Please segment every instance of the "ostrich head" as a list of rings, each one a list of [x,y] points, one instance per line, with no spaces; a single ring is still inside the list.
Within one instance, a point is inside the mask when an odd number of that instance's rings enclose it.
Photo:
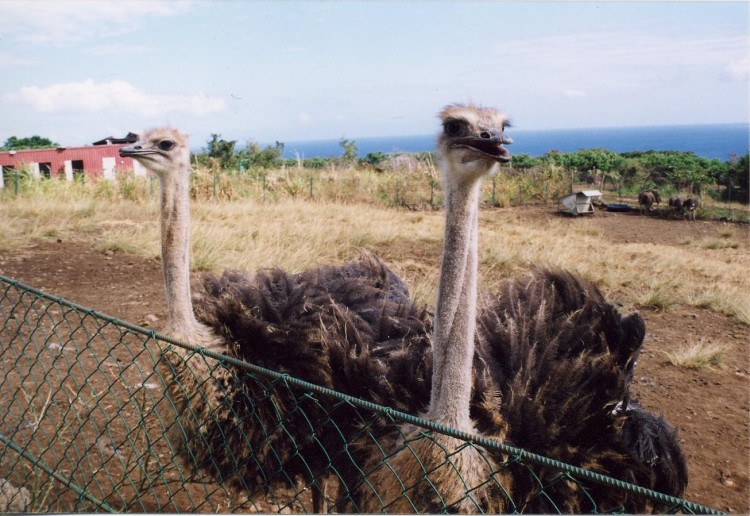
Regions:
[[[512,139],[505,135],[504,130],[511,125],[506,114],[495,109],[467,105],[455,104],[446,107],[439,115],[442,122],[443,129],[438,138],[437,144],[439,153],[446,162],[447,169],[467,180],[476,180],[480,175],[496,173],[498,163],[509,162],[511,155],[503,145],[512,144]]]
[[[176,130],[171,128],[159,128],[146,131],[135,144],[121,148],[119,152],[121,157],[131,157],[156,174],[161,179],[178,171],[189,171],[189,162],[190,154],[187,137]]]

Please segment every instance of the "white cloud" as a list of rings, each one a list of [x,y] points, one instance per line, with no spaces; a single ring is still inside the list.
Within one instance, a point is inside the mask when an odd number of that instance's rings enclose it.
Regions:
[[[300,114],[299,112],[298,118],[299,122],[303,124],[307,124],[311,122],[312,121],[312,117],[309,113],[305,112],[301,112]]]
[[[38,44],[45,43],[61,44],[87,39],[130,32],[138,28],[143,18],[155,16],[170,16],[190,10],[195,2],[155,0],[130,2],[107,0],[3,0],[0,4],[0,33],[17,40]]]
[[[39,63],[33,60],[20,58],[10,54],[4,53],[0,53],[0,67],[7,66],[31,66],[36,65]]]
[[[726,68],[726,71],[730,78],[734,79],[745,80],[750,78],[750,57],[746,57],[736,60],[730,61]]]
[[[570,98],[583,98],[587,96],[586,92],[580,90],[566,89],[568,90],[563,90],[562,93],[565,97]]]
[[[150,116],[155,116],[170,113],[180,113],[199,116],[223,111],[226,107],[225,100],[217,98],[211,98],[204,94],[182,95],[170,95],[144,92],[125,81],[118,80],[105,83],[97,83],[91,79],[87,79],[82,82],[57,84],[46,87],[30,86],[22,87],[18,92],[5,95],[4,100],[10,103],[23,103],[32,107],[35,111],[43,113],[114,111]]]
[[[153,51],[152,47],[145,45],[129,45],[125,46],[117,44],[113,44],[111,45],[98,45],[90,48],[85,51],[88,54],[98,56],[118,56],[140,54],[147,53]]]

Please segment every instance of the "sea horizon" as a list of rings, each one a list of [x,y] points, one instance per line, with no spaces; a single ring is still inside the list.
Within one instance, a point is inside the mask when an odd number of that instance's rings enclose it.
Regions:
[[[508,147],[512,154],[527,154],[533,157],[541,156],[550,151],[575,152],[584,149],[603,148],[617,153],[639,151],[667,151],[692,152],[701,157],[728,161],[732,155],[743,156],[750,150],[750,124],[740,123],[723,124],[699,124],[567,129],[542,129],[538,130],[508,129],[505,133],[514,139],[514,143]],[[345,137],[356,144],[359,157],[365,157],[368,153],[380,152],[388,154],[427,152],[434,151],[436,135],[424,135],[368,137]],[[284,142],[283,159],[297,158],[306,159],[318,157],[326,158],[340,156],[343,151],[338,138]]]

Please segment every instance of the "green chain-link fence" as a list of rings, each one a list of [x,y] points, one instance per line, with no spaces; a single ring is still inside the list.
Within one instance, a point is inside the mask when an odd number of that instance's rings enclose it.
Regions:
[[[332,464],[326,471],[311,468],[307,477],[285,471],[283,463],[273,471],[260,471],[260,481],[212,469],[210,459],[194,457],[203,467],[193,468],[177,457],[176,443],[170,441],[176,419],[169,416],[169,409],[176,410],[165,396],[165,381],[156,370],[160,357],[181,344],[159,334],[88,309],[0,276],[0,511],[57,512],[312,512],[314,492],[328,481],[324,509],[332,513],[357,509],[351,505],[335,505],[350,500],[347,490],[353,479],[343,478]],[[587,495],[589,512],[622,511],[622,507],[601,507],[596,499],[596,486],[621,490],[629,496],[648,498],[664,512],[715,513],[712,509],[664,495],[475,436],[465,435],[420,419],[205,350],[193,350],[212,371],[223,367],[242,377],[242,382],[256,382],[264,391],[295,403],[276,407],[276,421],[258,420],[258,424],[280,427],[305,420],[308,411],[345,407],[359,418],[364,433],[375,419],[395,425],[410,423],[423,429],[416,440],[429,439],[440,433],[462,440],[460,447],[475,447],[506,454],[508,460],[502,467],[527,467],[538,484],[538,496],[550,498],[550,507],[562,510],[547,493],[558,483],[574,484]],[[288,442],[268,441],[265,449],[248,450],[246,460],[284,448],[294,456],[295,441],[290,432]],[[525,506],[510,499],[509,510],[524,513]],[[414,446],[416,438],[402,438],[401,446]],[[261,405],[269,400],[252,399],[245,406]],[[447,464],[458,450],[445,450]],[[315,440],[317,428],[309,427],[310,439]],[[495,483],[502,475],[493,476],[486,481]],[[235,417],[258,417],[250,412]],[[537,475],[541,469],[551,474]]]

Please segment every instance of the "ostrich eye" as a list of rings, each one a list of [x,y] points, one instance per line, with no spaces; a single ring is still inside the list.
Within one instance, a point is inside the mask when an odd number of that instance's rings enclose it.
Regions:
[[[444,128],[445,132],[448,136],[458,136],[462,131],[462,124],[455,120],[449,120],[444,124]]]
[[[175,145],[175,142],[171,140],[163,140],[158,143],[158,148],[163,151],[168,151],[172,149]]]

